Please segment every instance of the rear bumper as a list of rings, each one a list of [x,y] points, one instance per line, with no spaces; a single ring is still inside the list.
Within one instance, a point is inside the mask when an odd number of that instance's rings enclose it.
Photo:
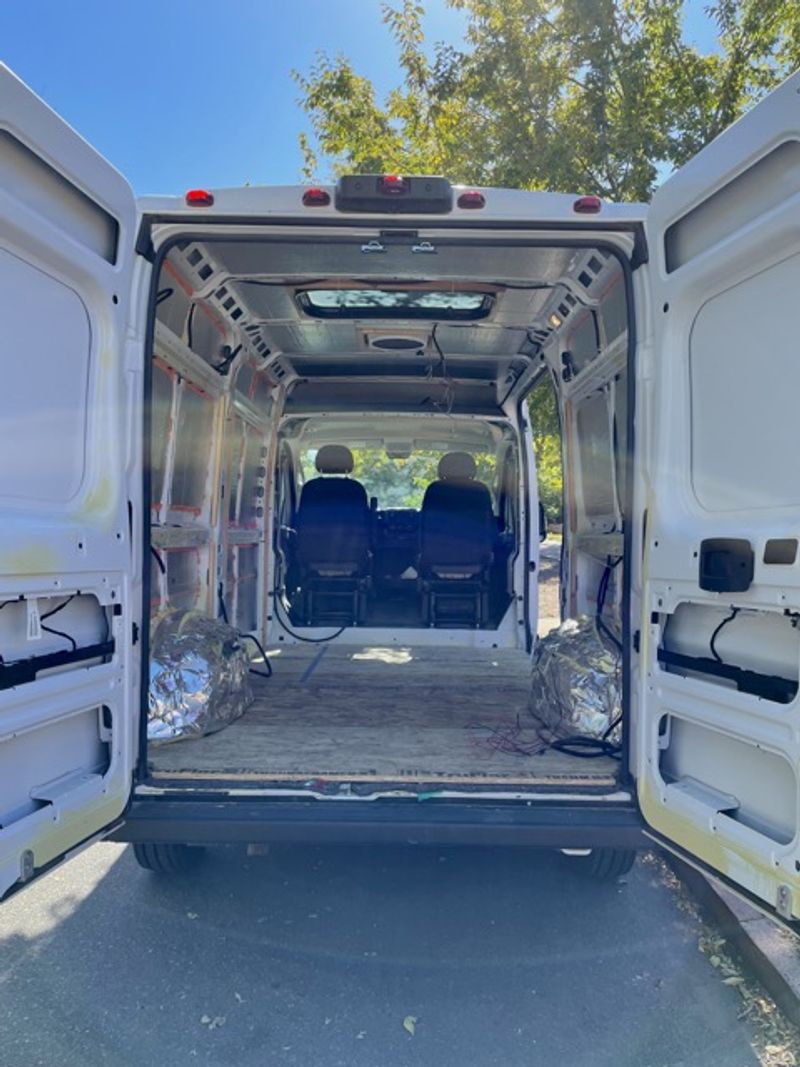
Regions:
[[[551,848],[646,848],[641,817],[634,803],[600,802],[526,802],[378,800],[369,802],[229,798],[194,797],[184,799],[164,796],[135,797],[122,825],[110,836],[112,841],[211,844],[279,842],[401,843],[469,845],[514,845]]]

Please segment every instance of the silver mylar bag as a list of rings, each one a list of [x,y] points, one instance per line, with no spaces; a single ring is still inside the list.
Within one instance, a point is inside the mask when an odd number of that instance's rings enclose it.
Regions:
[[[575,735],[602,738],[621,710],[621,654],[601,637],[592,618],[581,617],[564,621],[560,627],[538,640],[533,657],[530,697],[530,709],[547,740]],[[609,736],[609,741],[620,742],[620,729],[618,725]]]
[[[212,733],[221,729],[241,716],[252,700],[248,656],[235,630],[225,623],[191,611],[174,611],[158,619],[152,631],[147,735],[149,740],[162,743]]]

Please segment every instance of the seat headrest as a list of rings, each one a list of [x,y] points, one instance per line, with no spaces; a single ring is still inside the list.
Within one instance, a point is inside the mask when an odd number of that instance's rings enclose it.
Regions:
[[[438,477],[442,480],[469,480],[474,479],[476,472],[476,465],[472,456],[465,452],[453,452],[443,455],[438,464]]]
[[[354,460],[351,450],[345,446],[332,444],[323,446],[318,450],[315,461],[316,470],[321,474],[332,474],[345,475],[353,472]]]

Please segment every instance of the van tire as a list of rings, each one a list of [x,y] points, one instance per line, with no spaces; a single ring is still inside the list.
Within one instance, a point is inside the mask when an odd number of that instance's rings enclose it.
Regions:
[[[595,849],[585,859],[585,872],[591,878],[602,881],[610,881],[629,873],[634,865],[637,854],[635,850],[615,849]]]
[[[203,847],[191,847],[185,844],[165,843],[138,843],[133,844],[134,856],[139,866],[146,870],[160,874],[179,874],[186,873],[194,868],[203,856]]]

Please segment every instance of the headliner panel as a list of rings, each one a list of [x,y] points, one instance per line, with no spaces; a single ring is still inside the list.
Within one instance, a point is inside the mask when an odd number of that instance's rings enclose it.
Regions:
[[[561,247],[549,248],[480,244],[472,245],[452,239],[446,242],[436,239],[436,254],[415,254],[410,250],[417,240],[409,238],[401,244],[385,243],[386,252],[365,254],[361,249],[364,244],[376,237],[374,231],[359,238],[330,236],[323,244],[318,237],[288,241],[269,241],[213,242],[211,249],[215,259],[230,275],[254,278],[296,278],[308,285],[308,279],[345,278],[370,282],[377,278],[415,281],[445,279],[467,279],[471,282],[507,280],[552,285],[573,266],[581,250]]]
[[[375,229],[354,233],[297,234],[273,240],[251,234],[241,240],[227,238],[183,246],[191,263],[206,263],[194,300],[236,302],[239,321],[281,367],[280,380],[288,386],[288,411],[322,411],[328,407],[356,411],[372,406],[389,411],[446,410],[494,414],[517,385],[528,380],[526,370],[539,355],[542,323],[551,309],[565,299],[576,307],[575,283],[593,250],[584,247],[546,246],[502,242],[501,236],[431,234],[432,251],[419,252],[421,237],[412,231],[381,234]],[[494,296],[491,311],[485,319],[457,322],[421,318],[321,318],[307,314],[297,299],[298,289],[338,287],[375,288],[391,285],[486,291]],[[410,339],[410,348],[381,349],[381,338]],[[384,251],[364,252],[365,245],[379,239]]]
[[[305,314],[295,299],[296,290],[338,279],[365,286],[408,281],[492,286],[510,280],[518,287],[498,292],[491,315],[485,320],[468,323],[438,323],[436,340],[445,352],[481,356],[509,356],[518,352],[526,340],[526,328],[544,305],[553,286],[573,267],[580,250],[480,244],[470,245],[452,240],[436,243],[436,254],[413,254],[414,238],[387,244],[385,253],[363,253],[365,237],[332,237],[328,240],[216,242],[209,248],[221,272],[214,280],[233,287],[248,309],[250,322],[259,323],[268,332],[273,347],[289,358],[300,355],[357,354],[368,348],[364,333],[391,335],[406,330],[429,331],[437,319],[360,319],[321,320]]]

